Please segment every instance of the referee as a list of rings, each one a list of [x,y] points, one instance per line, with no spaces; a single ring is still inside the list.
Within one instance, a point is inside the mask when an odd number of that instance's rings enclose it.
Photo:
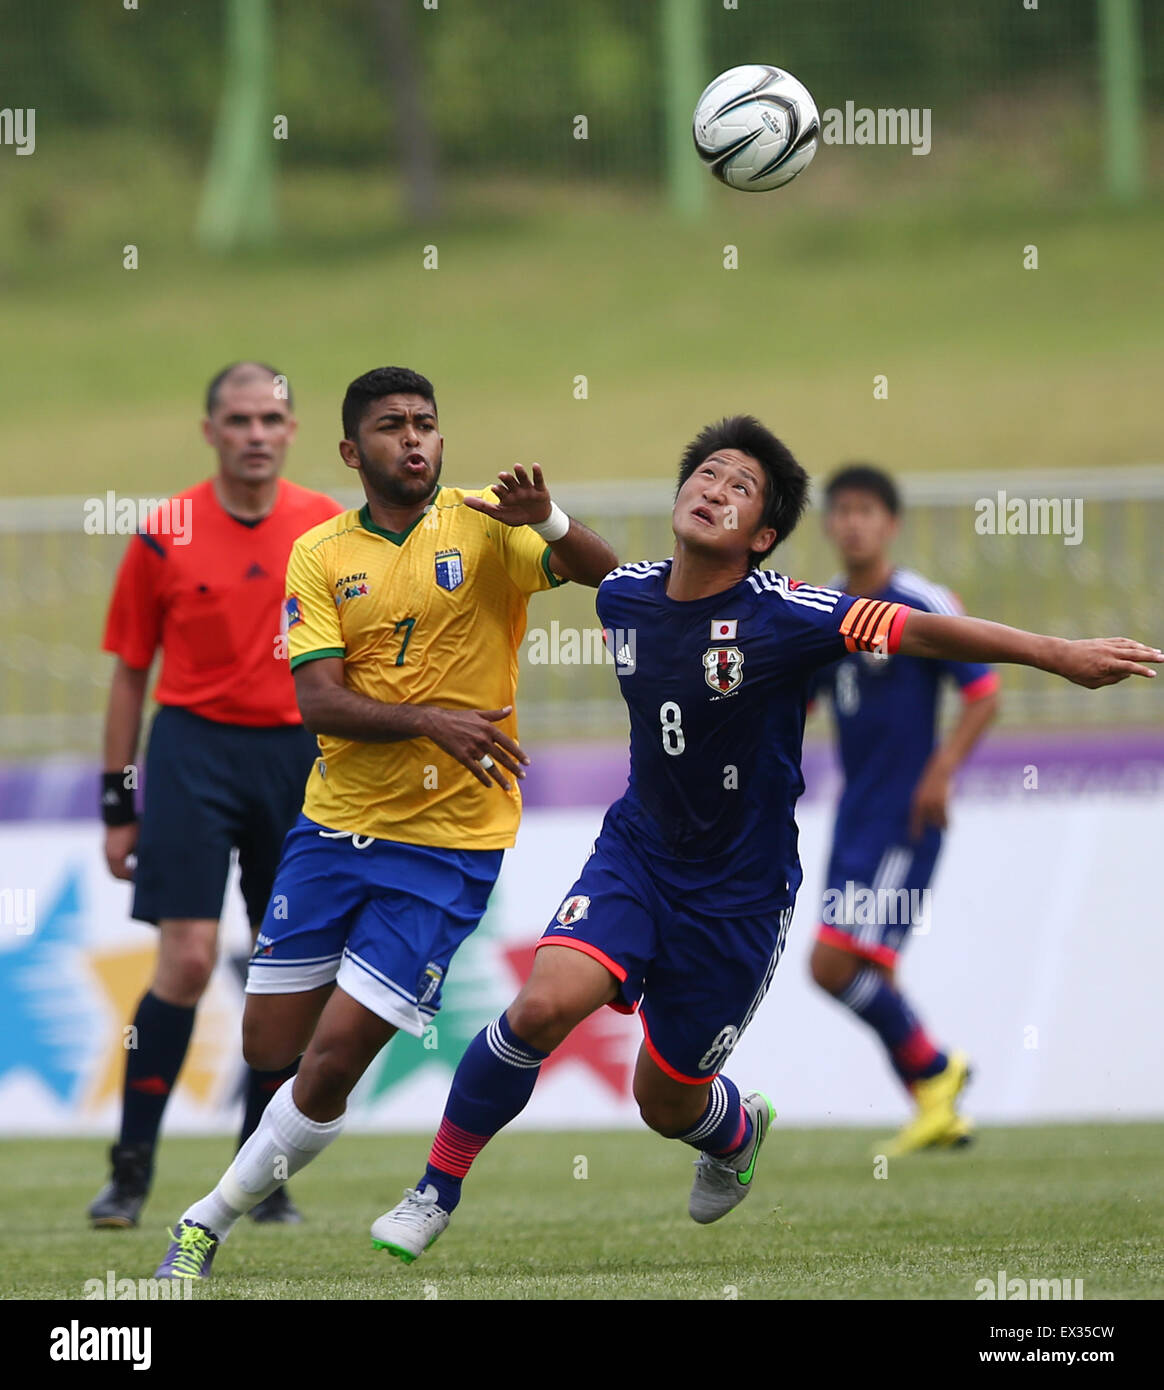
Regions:
[[[216,963],[218,927],[232,851],[237,848],[248,919],[256,930],[263,917],[284,837],[296,818],[318,744],[302,724],[280,627],[285,567],[295,537],[342,510],[331,498],[290,483],[279,476],[297,425],[285,379],[265,364],[241,361],[218,372],[207,389],[203,436],[218,455],[218,473],[142,518],[119,567],[102,646],[117,657],[106,715],[102,799],[106,859],[113,876],[134,882],[133,918],[158,927],[158,956],[152,980],[136,1011],[127,1054],[120,1136],[111,1151],[112,1177],[88,1208],[94,1227],[135,1227],[150,1188],[157,1140],[167,1102],[184,1063],[198,1004]],[[159,646],[162,662],[146,759],[144,809],[139,823],[132,788],[148,675]],[[254,1130],[271,1095],[297,1068],[295,1063],[275,1073],[250,1070],[240,1146]],[[294,1222],[301,1218],[282,1187],[251,1213],[255,1220]]]

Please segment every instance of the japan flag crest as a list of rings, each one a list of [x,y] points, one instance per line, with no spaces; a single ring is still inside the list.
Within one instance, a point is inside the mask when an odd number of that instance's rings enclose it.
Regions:
[[[713,642],[734,640],[737,636],[737,620],[718,620],[712,619],[710,627],[710,638]]]
[[[735,690],[740,684],[742,680],[744,657],[738,646],[723,648],[711,648],[703,654],[703,664],[706,683],[720,695],[725,695]]]

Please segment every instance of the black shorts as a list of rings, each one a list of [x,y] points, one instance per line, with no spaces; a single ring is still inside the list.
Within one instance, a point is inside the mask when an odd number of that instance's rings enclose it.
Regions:
[[[314,735],[301,726],[251,727],[213,722],[177,707],[161,707],[152,725],[146,757],[144,806],[137,851],[132,917],[155,924],[162,919],[220,918],[233,848],[239,851],[241,884],[249,921],[256,927],[264,917],[284,839],[301,811],[306,781],[319,750]]]

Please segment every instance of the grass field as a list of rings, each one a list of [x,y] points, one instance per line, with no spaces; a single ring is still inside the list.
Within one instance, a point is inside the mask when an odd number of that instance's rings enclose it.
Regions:
[[[467,1198],[442,1240],[412,1268],[371,1249],[367,1226],[415,1180],[428,1143],[424,1137],[348,1135],[292,1185],[309,1220],[297,1229],[241,1225],[220,1253],[214,1278],[195,1292],[202,1299],[972,1299],[979,1278],[1081,1278],[1084,1298],[1148,1299],[1164,1293],[1158,1230],[1164,1207],[1160,1162],[1164,1124],[1088,1125],[986,1129],[973,1150],[892,1161],[886,1179],[874,1178],[873,1131],[776,1130],[747,1203],[715,1227],[697,1228],[685,1214],[691,1154],[645,1133],[520,1133],[504,1137],[484,1153],[467,1184]],[[0,1286],[3,1298],[81,1299],[87,1278],[149,1277],[168,1244],[164,1228],[215,1179],[231,1150],[225,1139],[171,1139],[163,1145],[158,1181],[141,1230],[119,1233],[87,1230],[83,1212],[102,1176],[103,1148],[95,1141],[8,1141],[0,1146],[0,1224],[6,1249]],[[586,1158],[587,1178],[574,1177],[580,1156]]]

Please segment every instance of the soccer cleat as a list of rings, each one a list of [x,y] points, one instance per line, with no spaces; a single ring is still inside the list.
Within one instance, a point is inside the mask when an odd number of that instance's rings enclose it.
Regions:
[[[886,1147],[885,1153],[892,1158],[931,1148],[960,1147],[970,1142],[972,1129],[970,1121],[958,1113],[956,1107],[959,1096],[971,1077],[969,1061],[965,1054],[959,1052],[950,1054],[946,1068],[935,1076],[914,1083],[911,1090],[918,1109],[915,1116]]]
[[[776,1113],[770,1101],[761,1092],[752,1092],[744,1097],[743,1104],[752,1119],[753,1131],[749,1144],[737,1155],[727,1160],[703,1152],[695,1162],[696,1172],[689,1200],[689,1214],[696,1223],[710,1224],[727,1214],[748,1195],[755,1169],[757,1155]]]
[[[957,1148],[966,1147],[973,1143],[975,1138],[973,1122],[966,1116],[958,1114],[954,1124],[940,1142],[940,1147]]]
[[[205,1279],[209,1277],[213,1260],[220,1241],[208,1228],[197,1223],[180,1221],[176,1230],[168,1231],[172,1242],[164,1259],[155,1272],[154,1279]]]
[[[116,1143],[110,1150],[112,1171],[110,1180],[88,1207],[88,1215],[94,1228],[125,1229],[136,1227],[149,1191],[153,1162],[153,1146],[148,1144],[121,1145]]]
[[[403,1201],[375,1221],[371,1228],[373,1249],[385,1249],[408,1265],[414,1262],[446,1230],[452,1215],[437,1205],[438,1191],[430,1182],[423,1190],[406,1189]]]
[[[250,1210],[250,1219],[259,1224],[285,1224],[294,1225],[303,1223],[303,1216],[292,1200],[285,1186],[281,1186]]]

